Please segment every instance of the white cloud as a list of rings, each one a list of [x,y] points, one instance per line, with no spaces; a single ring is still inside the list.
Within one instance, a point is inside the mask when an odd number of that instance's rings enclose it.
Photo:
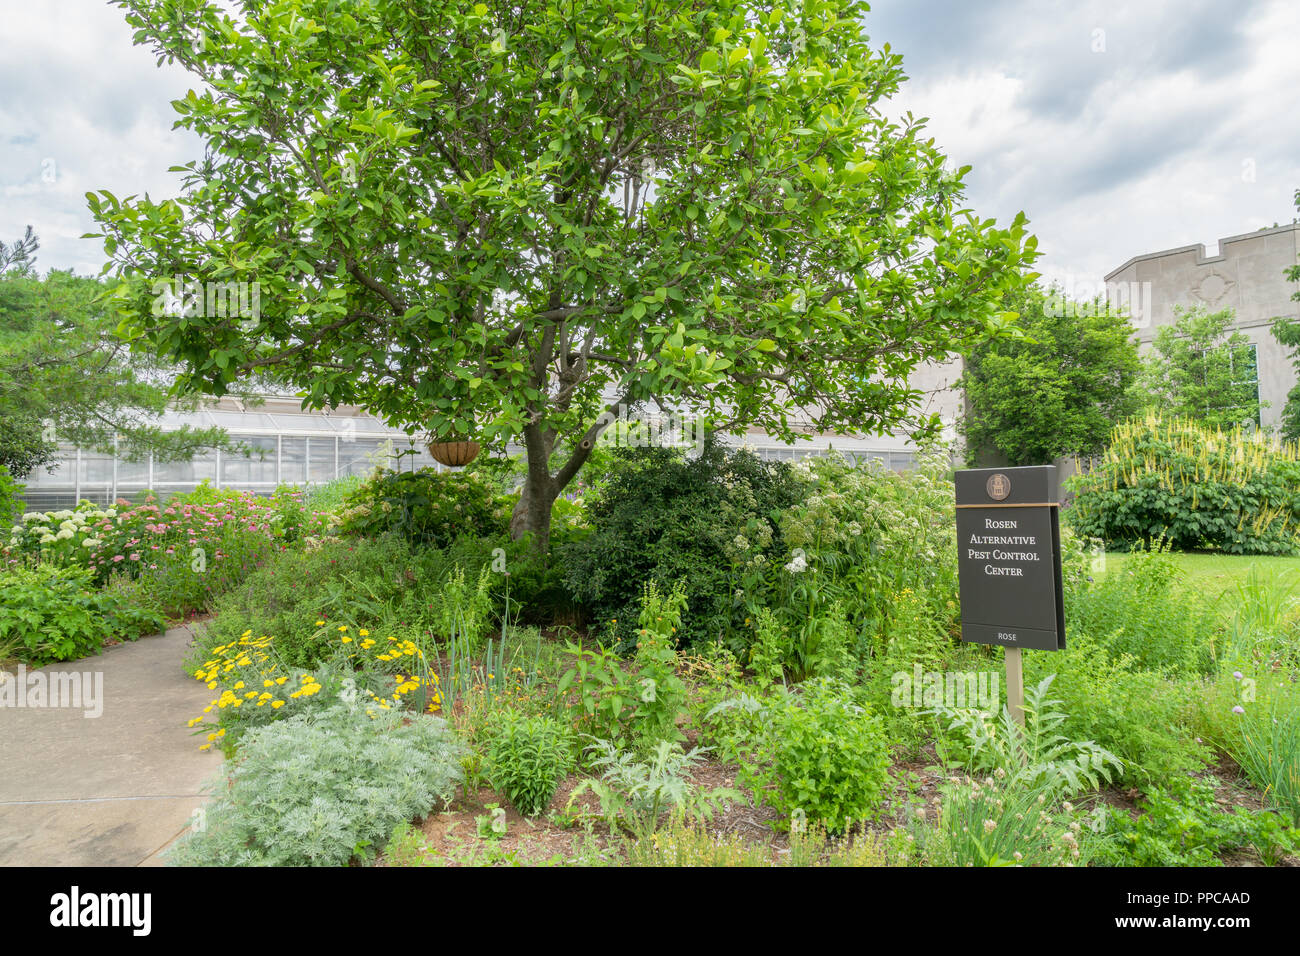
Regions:
[[[1147,0],[1141,4],[1116,0],[877,0],[867,24],[874,41],[902,52],[910,77],[893,106],[931,117],[930,130],[955,164],[975,166],[967,181],[971,207],[1005,222],[1023,209],[1040,239],[1042,273],[1096,279],[1134,255],[1245,232],[1294,217],[1292,194],[1300,184],[1300,127],[1292,120],[1294,91],[1300,88],[1300,6],[1292,0]],[[159,66],[149,49],[135,46],[120,9],[94,0],[0,0],[0,238],[8,242],[32,223],[42,240],[39,264],[96,272],[104,258],[98,241],[77,238],[93,228],[83,193],[103,188],[118,194],[174,195],[178,179],[166,169],[201,157],[202,143],[186,131],[174,130],[171,103],[193,84],[178,66]],[[1097,29],[1105,30],[1105,52],[1093,52]]]

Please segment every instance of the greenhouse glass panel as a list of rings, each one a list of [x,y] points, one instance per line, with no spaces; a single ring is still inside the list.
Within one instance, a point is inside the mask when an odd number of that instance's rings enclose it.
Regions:
[[[277,439],[273,436],[258,436],[239,435],[231,437],[248,446],[251,452],[251,458],[241,454],[223,453],[221,457],[221,482],[223,486],[236,486],[260,484],[275,484],[277,472]],[[264,458],[259,454],[259,450],[264,453]]]
[[[289,484],[303,484],[308,480],[307,461],[307,439],[301,438],[281,437],[281,466],[280,481]]]
[[[209,452],[195,457],[190,461],[162,462],[154,462],[154,486],[179,483],[196,485],[205,480],[212,482],[216,480],[216,453]]]
[[[335,438],[310,438],[308,442],[309,446],[309,481],[314,482],[328,482],[334,478],[336,469],[335,446]]]
[[[339,476],[350,475],[364,476],[374,468],[379,458],[378,452],[384,443],[371,440],[360,440],[351,442],[339,441]]]
[[[111,455],[88,451],[82,451],[79,476],[81,485],[111,485],[113,480],[113,459]]]

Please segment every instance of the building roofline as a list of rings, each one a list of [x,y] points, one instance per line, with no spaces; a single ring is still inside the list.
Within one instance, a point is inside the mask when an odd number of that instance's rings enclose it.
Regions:
[[[1197,266],[1226,260],[1223,248],[1227,244],[1288,232],[1300,232],[1300,224],[1292,223],[1218,239],[1219,255],[1206,257],[1205,252],[1205,244],[1199,243],[1153,252],[1132,257],[1119,267],[1106,274],[1105,281],[1109,282],[1117,275],[1138,262],[1157,259],[1162,257],[1193,252],[1197,254]]]

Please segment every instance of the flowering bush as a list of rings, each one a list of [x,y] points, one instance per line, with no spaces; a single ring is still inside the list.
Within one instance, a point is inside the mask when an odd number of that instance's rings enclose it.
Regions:
[[[88,567],[94,552],[102,546],[101,534],[106,522],[111,522],[117,515],[116,509],[101,509],[84,500],[73,510],[27,513],[11,528],[5,552],[12,564],[23,558],[37,558],[43,563],[59,567],[79,566]]]
[[[230,754],[246,730],[296,713],[320,703],[361,701],[369,713],[397,708],[437,712],[441,707],[440,678],[426,664],[423,653],[412,641],[373,637],[368,629],[317,621],[312,640],[328,647],[320,667],[310,671],[290,666],[277,651],[275,638],[246,631],[237,640],[211,648],[210,655],[192,674],[217,695],[188,726],[203,725],[196,733],[207,733],[203,750],[216,746]]]
[[[1082,535],[1102,538],[1111,543],[1149,542],[1162,537],[1176,550],[1216,549],[1233,554],[1296,554],[1300,549],[1300,448],[1255,431],[1208,429],[1194,422],[1153,417],[1117,425],[1104,457],[1090,472],[1072,477],[1066,484],[1076,497],[1064,515]]]
[[[794,470],[812,485],[812,492],[781,513],[780,529],[789,557],[776,581],[785,615],[797,623],[817,615],[836,600],[857,630],[889,637],[898,594],[916,594],[942,633],[958,634],[955,518],[951,460],[945,448],[922,449],[915,470],[895,474],[874,461],[853,463],[835,455],[801,460]]]

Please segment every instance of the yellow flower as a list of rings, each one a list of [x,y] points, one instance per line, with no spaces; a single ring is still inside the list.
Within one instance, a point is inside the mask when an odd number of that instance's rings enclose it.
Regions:
[[[273,686],[273,681],[269,679],[263,681],[264,688],[268,688]]]
[[[348,625],[341,625],[336,629],[341,632],[344,631],[348,630]]]
[[[326,621],[324,621],[319,620],[315,622],[315,626],[320,627],[326,626],[325,625]]]
[[[359,635],[364,638],[369,635],[369,631],[363,628],[359,630]]]
[[[233,685],[233,689],[238,690],[244,688],[245,685],[243,681],[239,681]]]
[[[272,709],[277,709],[283,706],[285,702],[281,700],[276,700],[271,703]]]
[[[211,748],[211,743],[207,743],[200,746],[199,748],[201,751],[205,751]]]

